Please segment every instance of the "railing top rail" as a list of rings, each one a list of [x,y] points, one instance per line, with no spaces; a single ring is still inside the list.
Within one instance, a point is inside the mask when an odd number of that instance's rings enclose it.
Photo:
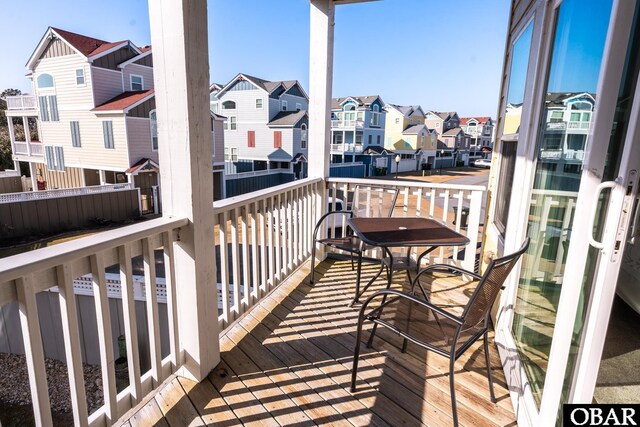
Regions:
[[[18,201],[38,200],[65,197],[116,191],[132,190],[136,187],[131,183],[122,183],[118,184],[112,184],[74,188],[62,189],[46,190],[34,192],[25,192],[0,194],[0,204],[5,203],[10,203]]]
[[[331,177],[326,179],[328,183],[338,183],[361,184],[373,186],[402,186],[418,188],[459,190],[478,191],[485,191],[487,187],[480,185],[465,185],[459,184],[437,183],[421,182],[401,180],[388,180],[374,179],[352,178],[345,178]]]
[[[37,252],[31,251],[1,259],[0,260],[0,289],[8,282],[35,272],[44,270],[106,250],[150,236],[187,225],[188,218],[163,217],[104,232],[36,250]]]
[[[277,194],[307,185],[320,182],[322,178],[305,178],[307,179],[297,180],[292,182],[245,194],[216,201],[214,201],[213,206],[216,213],[220,213],[226,211],[260,200],[266,199]]]

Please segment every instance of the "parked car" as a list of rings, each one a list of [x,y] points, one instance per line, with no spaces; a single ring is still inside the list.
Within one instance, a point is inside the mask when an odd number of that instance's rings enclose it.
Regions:
[[[491,166],[491,160],[482,158],[483,159],[477,159],[474,161],[473,162],[473,166],[481,168],[490,168]]]

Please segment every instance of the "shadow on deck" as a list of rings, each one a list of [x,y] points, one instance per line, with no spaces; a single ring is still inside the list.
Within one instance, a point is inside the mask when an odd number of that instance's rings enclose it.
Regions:
[[[372,426],[448,426],[452,424],[447,359],[411,344],[406,355],[400,352],[401,338],[380,327],[371,350],[363,345],[357,393],[349,393],[350,377],[358,309],[348,307],[354,288],[355,275],[349,262],[329,259],[318,266],[320,280],[313,288],[309,286],[308,263],[227,331],[221,339],[221,363],[200,383],[172,376],[151,396],[122,418],[122,425],[194,426],[199,425],[242,426],[317,425]],[[495,345],[491,345],[492,366],[498,403],[490,403],[485,364],[480,342],[456,363],[456,383],[460,424],[468,426],[516,426],[515,418]],[[463,298],[469,291],[467,284],[458,279],[440,278],[432,284],[431,299],[450,306],[460,306],[462,299],[444,297],[443,289],[456,288],[454,293]],[[428,318],[414,311],[412,327],[431,334],[436,328]],[[395,322],[406,322],[407,307],[397,307],[384,313]],[[405,276],[398,273],[394,279],[394,289],[406,286]],[[365,279],[372,276],[377,267],[369,264],[363,268]],[[374,287],[381,288],[385,284],[380,280]],[[370,334],[366,330],[362,339],[367,340]]]

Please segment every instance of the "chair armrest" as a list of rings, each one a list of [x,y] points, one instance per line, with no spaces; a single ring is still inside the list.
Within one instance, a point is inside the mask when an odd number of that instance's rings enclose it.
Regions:
[[[432,271],[441,271],[450,270],[468,275],[479,280],[483,277],[475,273],[453,265],[445,264],[433,264],[421,270],[418,274],[416,278],[424,273]]]
[[[391,289],[384,289],[376,292],[365,300],[360,310],[360,315],[361,317],[365,316],[365,310],[371,301],[378,297],[386,295],[391,295],[397,297],[372,310],[370,314],[378,310],[386,305],[399,299],[405,299],[418,304],[438,314],[451,320],[456,323],[461,325],[464,321],[459,317],[429,302],[415,296],[409,293]]]
[[[334,212],[329,212],[323,215],[318,221],[315,227],[313,235],[313,239],[315,242],[317,235],[317,234],[324,220],[331,215],[341,214],[342,215],[347,215],[352,218],[353,214],[351,211],[332,211]]]

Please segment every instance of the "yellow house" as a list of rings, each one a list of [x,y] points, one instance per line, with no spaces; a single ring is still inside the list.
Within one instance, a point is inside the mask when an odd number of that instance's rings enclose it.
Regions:
[[[422,162],[434,163],[431,158],[435,157],[437,148],[437,134],[434,130],[430,130],[425,123],[425,114],[420,106],[402,106],[391,104],[387,104],[385,108],[387,112],[387,116],[385,130],[385,149],[392,150],[400,154],[403,159],[416,158],[416,156],[422,157]]]

